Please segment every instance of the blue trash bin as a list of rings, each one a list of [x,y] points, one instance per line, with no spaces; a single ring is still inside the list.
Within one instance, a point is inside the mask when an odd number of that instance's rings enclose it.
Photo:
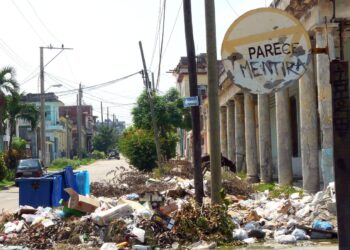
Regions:
[[[53,176],[61,176],[62,180],[61,187],[61,199],[65,200],[63,201],[68,201],[69,199],[69,194],[63,190],[66,188],[72,188],[76,191],[78,192],[78,188],[75,176],[74,177],[73,168],[70,166],[68,166],[64,168],[64,170],[49,174],[48,177]]]
[[[28,205],[36,208],[40,206],[45,207],[56,207],[60,206],[59,201],[61,196],[62,196],[61,192],[61,188],[62,180],[60,176],[54,176],[46,177],[41,178],[22,178],[18,180],[19,188],[19,205]]]
[[[80,171],[74,172],[74,176],[75,176],[78,189],[77,192],[80,194],[85,196],[90,194],[90,187],[89,176],[89,172],[86,170],[82,170],[84,171]]]

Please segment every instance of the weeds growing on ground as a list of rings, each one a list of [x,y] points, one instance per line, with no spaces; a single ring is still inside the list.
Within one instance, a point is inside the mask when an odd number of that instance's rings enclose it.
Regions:
[[[258,192],[263,192],[267,190],[269,191],[269,196],[272,198],[276,198],[282,195],[284,195],[288,197],[292,194],[295,193],[299,193],[300,196],[304,195],[303,194],[303,190],[302,189],[298,189],[290,185],[285,185],[281,186],[274,183],[260,183],[254,186],[254,190]]]

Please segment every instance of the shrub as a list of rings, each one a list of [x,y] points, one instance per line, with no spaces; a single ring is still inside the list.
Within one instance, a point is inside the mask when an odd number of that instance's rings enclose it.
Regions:
[[[16,150],[19,153],[20,157],[20,158],[24,158],[26,153],[26,147],[27,141],[19,137],[14,137],[13,141],[12,142],[12,149]]]
[[[57,168],[57,169],[66,167],[67,166],[73,166],[71,167],[75,168],[79,167],[80,163],[78,160],[73,160],[66,158],[56,158],[51,164],[50,168]]]
[[[149,131],[142,129],[137,129],[133,127],[129,127],[131,128],[126,129],[122,135],[119,141],[119,147],[120,151],[123,155],[129,159],[131,164],[140,170],[145,170],[149,171],[156,167],[156,151],[153,136]]]
[[[4,157],[2,153],[0,153],[0,181],[6,178],[7,176],[8,169],[7,168],[5,162]]]
[[[105,153],[101,151],[95,150],[91,153],[91,157],[94,159],[105,159],[106,157]]]
[[[17,166],[20,159],[21,159],[21,155],[17,150],[13,149],[9,150],[8,150],[4,156],[4,158],[7,168],[12,169],[16,169]]]

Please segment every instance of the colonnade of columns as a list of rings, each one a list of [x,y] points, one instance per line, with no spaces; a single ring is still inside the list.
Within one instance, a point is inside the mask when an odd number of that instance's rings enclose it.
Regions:
[[[321,143],[321,169],[324,185],[333,180],[333,150],[332,105],[328,54],[316,54],[315,59],[311,58],[307,71],[299,80],[300,131],[301,157],[303,181],[303,188],[308,192],[317,192],[320,188],[318,133],[320,133]],[[272,182],[272,164],[270,110],[268,96],[264,95],[255,96],[248,93],[238,93],[220,109],[221,149],[223,155],[236,163],[237,171],[246,171],[248,182]],[[275,93],[276,105],[277,155],[278,182],[282,185],[288,185],[293,183],[291,128],[290,103],[288,88]],[[332,33],[322,28],[315,29],[316,46],[322,48],[326,46],[326,40],[333,40]],[[314,67],[318,76],[314,77]],[[254,104],[257,98],[257,105]],[[317,114],[319,113],[319,120]]]

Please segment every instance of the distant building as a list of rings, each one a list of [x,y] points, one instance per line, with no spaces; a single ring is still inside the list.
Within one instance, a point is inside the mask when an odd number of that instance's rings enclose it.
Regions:
[[[83,151],[87,152],[91,152],[93,148],[92,141],[95,129],[95,125],[96,117],[93,116],[93,110],[92,106],[88,105],[82,105],[82,118],[81,135],[82,133],[81,140],[81,144]],[[60,107],[59,111],[60,117],[64,117],[72,122],[72,151],[75,156],[78,152],[78,129],[77,131],[78,109],[76,105],[74,106],[66,106]]]
[[[65,130],[60,121],[59,114],[59,108],[65,105],[59,100],[57,96],[53,93],[45,93],[45,117],[46,139],[46,156],[47,162],[44,164],[48,164],[57,158],[62,157],[62,153],[59,148],[60,140],[60,134],[65,133]],[[23,121],[19,121],[17,127],[18,125],[18,136],[30,142],[31,151],[33,157],[40,157],[42,153],[40,146],[40,129],[38,129],[33,132],[30,128],[30,124]],[[22,98],[24,102],[32,103],[40,109],[40,98],[41,94],[35,94],[29,93]]]

